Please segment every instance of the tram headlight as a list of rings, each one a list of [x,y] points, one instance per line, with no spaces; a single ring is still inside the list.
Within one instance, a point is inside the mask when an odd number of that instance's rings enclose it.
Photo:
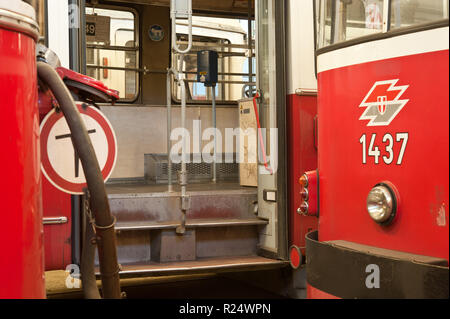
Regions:
[[[366,203],[367,205],[367,210],[371,218],[376,222],[380,224],[387,224],[392,220],[395,215],[396,211],[396,200],[394,192],[385,184],[379,184],[372,188],[368,195]]]

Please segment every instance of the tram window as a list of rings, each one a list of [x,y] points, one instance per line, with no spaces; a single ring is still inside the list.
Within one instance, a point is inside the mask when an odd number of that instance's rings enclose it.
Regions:
[[[318,48],[330,45],[331,43],[331,1],[324,2],[326,1],[316,0],[315,5],[316,13],[315,11],[317,35],[316,39],[317,43],[316,44]]]
[[[36,18],[39,26],[40,32],[40,41],[42,41],[44,45],[45,44],[46,32],[46,21],[45,17],[46,5],[46,1],[42,0],[36,0],[32,1],[27,1],[30,3],[34,6],[36,13]]]
[[[103,82],[106,86],[119,91],[120,101],[132,101],[138,96],[138,83],[139,79],[138,66],[138,47],[136,39],[136,19],[137,13],[129,11],[87,7],[86,10],[86,63],[87,75],[95,78]]]
[[[427,23],[448,18],[449,2],[448,0],[429,0],[425,1],[411,0],[391,0],[391,29]]]
[[[359,0],[355,1],[345,0],[316,0],[316,20],[318,33],[317,44],[319,48],[329,45],[372,34],[382,32],[383,28],[383,0]]]
[[[211,89],[206,87],[201,83],[196,83],[197,61],[197,51],[206,50],[216,50],[219,54],[218,68],[219,76],[219,82],[216,86],[216,98],[218,102],[223,101],[235,101],[241,98],[245,87],[249,82],[254,83],[255,77],[255,60],[253,52],[254,46],[254,39],[252,39],[252,48],[251,52],[252,56],[252,76],[249,77],[249,53],[247,35],[247,20],[230,19],[209,17],[205,17],[193,16],[193,47],[189,54],[184,55],[184,61],[182,65],[186,83],[187,101],[190,103],[197,103],[201,101],[211,101]],[[184,29],[183,22],[177,22],[177,41],[182,49],[186,44],[188,39],[187,34],[183,33]],[[172,95],[175,100],[180,100],[181,96],[181,89],[176,85],[172,85],[173,90]],[[178,67],[178,60],[181,56],[176,53],[172,55],[172,67]],[[254,29],[254,23],[252,25]]]
[[[321,47],[349,40],[355,38],[376,33],[382,32],[383,20],[383,0],[361,0],[357,1],[341,0],[316,0],[316,14],[317,28],[319,32],[317,47]]]

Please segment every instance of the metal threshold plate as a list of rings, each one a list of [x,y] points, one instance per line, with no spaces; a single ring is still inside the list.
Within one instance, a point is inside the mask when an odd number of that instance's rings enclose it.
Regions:
[[[122,265],[122,270],[120,273],[120,278],[148,275],[158,276],[200,273],[220,273],[242,271],[252,271],[279,268],[289,265],[289,262],[265,258],[258,256],[240,256],[236,257],[203,258],[192,261],[188,261],[164,263],[154,263],[134,265]],[[99,275],[97,270],[97,275]]]
[[[107,184],[106,187],[109,199],[151,197],[180,197],[180,187],[177,183],[173,184],[173,192],[168,192],[168,185],[137,183],[124,184],[116,183],[118,184]],[[257,189],[254,187],[243,187],[236,183],[226,182],[218,182],[216,183],[196,183],[187,185],[187,194],[193,196],[206,196],[219,195],[223,196],[230,195],[257,195]]]
[[[186,228],[213,227],[219,227],[242,226],[246,226],[267,225],[269,221],[261,219],[216,219],[210,218],[212,219],[188,219],[186,222]],[[169,229],[174,229],[180,225],[180,221],[171,221],[167,222],[158,222],[154,223],[148,222],[121,222],[116,224],[115,229],[123,231],[132,230],[146,230]]]

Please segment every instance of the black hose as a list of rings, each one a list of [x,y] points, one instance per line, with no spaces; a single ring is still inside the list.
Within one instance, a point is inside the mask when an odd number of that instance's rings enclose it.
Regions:
[[[40,80],[47,84],[58,102],[67,122],[71,133],[71,137],[74,147],[78,154],[81,162],[86,179],[90,197],[90,207],[95,219],[96,239],[98,250],[103,296],[105,298],[121,298],[119,274],[119,266],[117,260],[117,256],[114,227],[115,219],[111,214],[109,204],[103,179],[93,146],[79,112],[69,91],[56,71],[49,65],[43,62],[37,62],[37,69]],[[88,282],[92,282],[92,278]]]
[[[81,263],[80,267],[83,293],[86,299],[101,299],[99,291],[97,287],[94,264],[95,266],[95,248],[96,250],[95,242],[93,242],[95,238],[95,234],[93,230],[93,226],[88,220],[86,223],[84,240],[81,258]]]

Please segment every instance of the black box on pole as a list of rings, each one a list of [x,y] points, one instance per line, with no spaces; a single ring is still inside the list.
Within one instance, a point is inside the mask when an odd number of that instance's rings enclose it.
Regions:
[[[203,83],[208,87],[215,86],[218,81],[218,55],[216,51],[208,50],[205,50],[197,52],[197,81]]]

